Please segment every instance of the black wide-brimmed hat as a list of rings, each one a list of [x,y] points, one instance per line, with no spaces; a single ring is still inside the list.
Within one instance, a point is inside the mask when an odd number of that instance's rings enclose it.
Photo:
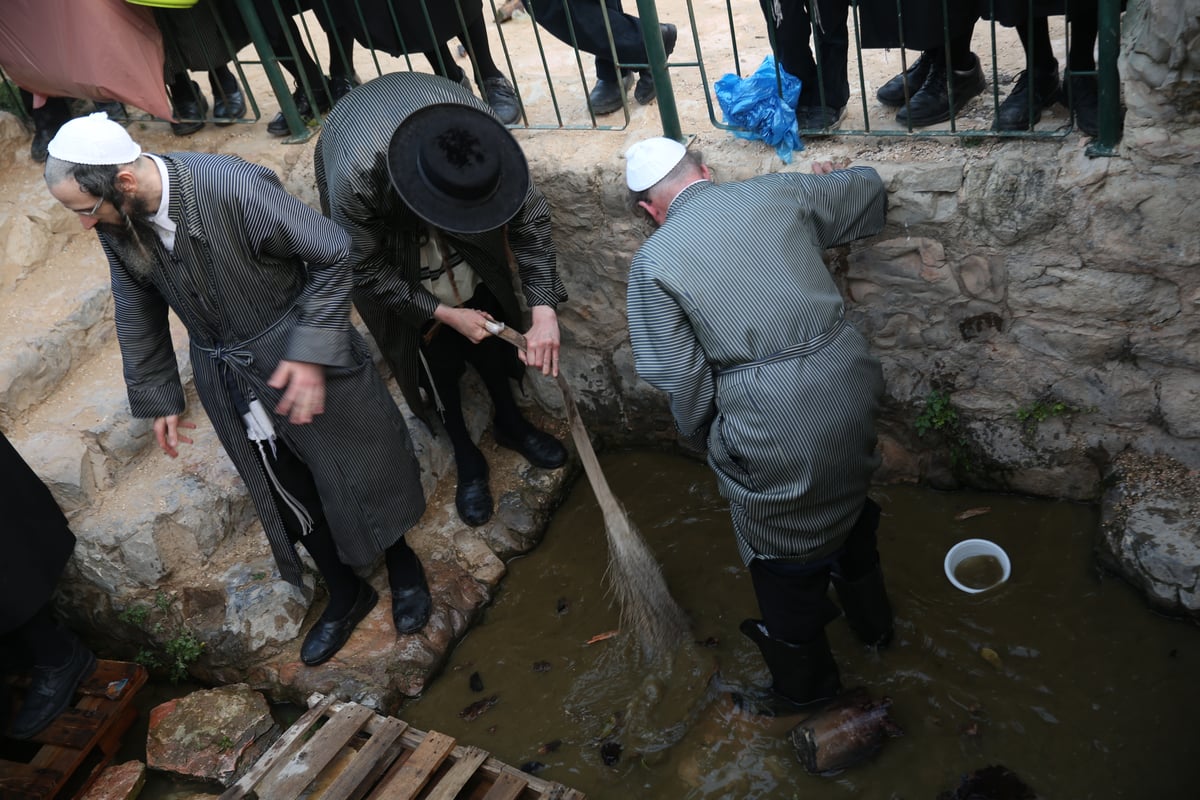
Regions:
[[[391,182],[401,198],[424,220],[437,228],[456,233],[479,233],[500,227],[514,216],[524,203],[530,182],[527,162],[519,145],[502,123],[484,111],[464,104],[446,103],[426,106],[408,115],[398,126],[389,143],[388,166]]]

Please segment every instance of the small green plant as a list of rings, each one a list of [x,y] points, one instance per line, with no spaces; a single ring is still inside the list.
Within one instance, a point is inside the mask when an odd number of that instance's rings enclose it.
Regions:
[[[170,676],[173,682],[177,682],[187,677],[190,665],[198,659],[204,650],[204,643],[200,641],[189,631],[183,630],[165,642],[164,648],[169,657],[168,668]]]
[[[138,627],[143,627],[149,615],[150,609],[148,606],[140,605],[131,606],[123,610],[118,614],[118,618],[122,621]]]
[[[251,580],[258,581],[263,580],[267,574],[266,572],[256,572],[251,574]]]
[[[1033,433],[1041,422],[1051,418],[1079,413],[1080,409],[1068,405],[1060,401],[1042,401],[1038,400],[1026,407],[1019,408],[1015,414],[1027,433]]]
[[[121,621],[139,628],[153,640],[150,646],[139,648],[134,660],[149,668],[166,668],[171,681],[176,682],[187,678],[189,667],[202,655],[205,645],[172,614],[172,597],[166,593],[158,592],[152,605],[139,604],[128,607],[117,615]]]
[[[948,447],[952,467],[968,472],[972,471],[969,442],[961,428],[958,413],[948,395],[934,390],[927,397],[923,408],[913,424],[919,437],[923,437],[928,433],[935,433],[943,437]]]
[[[958,425],[958,414],[951,402],[949,396],[936,391],[930,393],[926,399],[924,408],[915,421],[915,427],[920,437],[931,431],[956,430]]]
[[[222,751],[227,751],[233,748],[234,742],[230,736],[226,735],[221,737],[217,744],[219,749]]]

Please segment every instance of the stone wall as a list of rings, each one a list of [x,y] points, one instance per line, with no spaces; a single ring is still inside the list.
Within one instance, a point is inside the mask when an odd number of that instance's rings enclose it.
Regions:
[[[865,332],[884,366],[887,382],[880,480],[981,487],[1095,501],[1118,453],[1133,452],[1168,459],[1193,478],[1200,465],[1200,157],[1199,0],[1155,4],[1133,1],[1126,17],[1122,64],[1127,132],[1118,158],[1091,159],[1075,133],[1055,141],[991,141],[971,146],[951,141],[832,139],[810,141],[806,158],[847,158],[878,167],[891,193],[887,228],[881,236],[830,253],[830,267],[844,289],[851,320]],[[505,560],[533,546],[570,474],[530,471],[487,444],[500,512],[488,527],[466,530],[452,513],[453,475],[446,443],[411,419],[431,505],[411,539],[429,567],[439,603],[424,635],[395,640],[382,602],[346,663],[299,670],[295,653],[312,594],[279,582],[239,480],[199,413],[197,443],[174,463],[159,455],[146,423],[128,418],[104,264],[94,238],[46,194],[19,125],[0,119],[0,160],[13,188],[0,202],[0,425],[52,487],[80,539],[63,594],[73,622],[92,638],[127,654],[189,632],[204,645],[192,674],[217,682],[245,679],[297,700],[319,689],[383,706],[400,694],[416,694],[501,581]],[[624,291],[628,262],[648,230],[625,206],[620,152],[653,129],[622,133],[520,132],[536,180],[551,202],[569,302],[561,310],[564,370],[592,433],[601,445],[675,442],[664,398],[635,377],[625,326]],[[314,205],[311,146],[283,147],[235,128],[194,147],[243,155],[277,170],[289,188]],[[706,128],[695,139],[722,181],[744,178],[780,168],[774,152]],[[1163,608],[1200,611],[1197,567],[1177,563],[1128,569]],[[526,380],[530,403],[558,418],[562,402],[552,381]],[[157,125],[133,130],[148,149],[164,151],[180,146]],[[472,407],[471,425],[485,430],[488,408]],[[1115,554],[1137,531],[1107,537]]]

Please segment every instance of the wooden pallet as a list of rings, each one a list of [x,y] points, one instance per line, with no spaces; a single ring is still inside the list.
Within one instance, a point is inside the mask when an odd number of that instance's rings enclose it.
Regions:
[[[367,707],[316,694],[309,699],[310,707],[241,778],[221,796],[221,800],[295,800],[303,794],[309,800],[479,800],[586,800],[584,795],[560,784],[543,780],[502,763],[477,747],[458,745],[452,737],[435,731],[423,732],[396,718],[380,716]]]
[[[27,742],[6,741],[5,757],[0,757],[0,796],[6,800],[44,800],[70,798],[84,793],[117,752],[122,737],[138,714],[131,700],[147,681],[147,672],[141,665],[125,662],[99,660],[95,670],[79,687],[73,705],[69,707],[45,729]],[[10,755],[20,750],[32,751],[32,757],[26,760]]]

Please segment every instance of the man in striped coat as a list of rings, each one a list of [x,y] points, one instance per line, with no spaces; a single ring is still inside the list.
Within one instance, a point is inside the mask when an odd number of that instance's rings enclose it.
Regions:
[[[187,328],[195,388],[219,438],[248,487],[284,579],[300,585],[302,567],[293,544],[298,541],[312,554],[330,592],[329,605],[302,644],[301,659],[312,666],[331,658],[377,601],[377,593],[356,572],[386,553],[397,631],[411,634],[425,625],[431,606],[421,563],[402,538],[426,506],[405,422],[380,379],[366,344],[349,323],[350,253],[346,232],[288,193],[271,170],[229,156],[191,153],[145,154],[121,126],[98,114],[67,122],[50,143],[45,178],[52,195],[79,216],[83,227],[96,230],[110,266],[117,332],[131,408],[135,417],[152,418],[159,447],[173,459],[193,424],[182,420],[186,402],[168,326],[168,308]]]
[[[354,303],[384,354],[412,410],[425,418],[419,386],[424,385],[444,424],[454,452],[458,476],[456,507],[462,520],[473,527],[486,523],[493,511],[486,460],[468,432],[461,409],[459,381],[467,362],[480,374],[494,407],[493,439],[541,468],[560,468],[568,455],[561,443],[526,420],[514,400],[509,382],[524,375],[513,347],[490,336],[485,324],[492,318],[526,329],[514,289],[510,252],[531,317],[524,362],[548,375],[557,375],[560,339],[556,310],[567,294],[558,273],[548,203],[530,180],[521,148],[485,105],[457,83],[427,73],[400,72],[383,75],[349,92],[325,119],[314,159],[322,210],[350,233],[355,277]]]
[[[699,157],[671,139],[656,138],[637,143],[627,154],[627,182],[636,202],[659,226],[634,256],[627,289],[628,322],[637,373],[667,395],[681,437],[706,451],[723,495],[729,500],[738,548],[750,571],[763,620],[746,620],[741,628],[759,647],[772,674],[775,693],[799,705],[831,696],[841,689],[838,674],[823,627],[838,613],[826,594],[831,574],[850,625],[867,644],[885,645],[893,630],[874,537],[880,510],[866,495],[877,460],[874,422],[883,387],[881,369],[862,336],[845,321],[842,298],[822,259],[822,249],[880,232],[885,220],[886,194],[878,174],[867,166],[835,171],[821,164],[818,174],[781,173],[718,186]]]

